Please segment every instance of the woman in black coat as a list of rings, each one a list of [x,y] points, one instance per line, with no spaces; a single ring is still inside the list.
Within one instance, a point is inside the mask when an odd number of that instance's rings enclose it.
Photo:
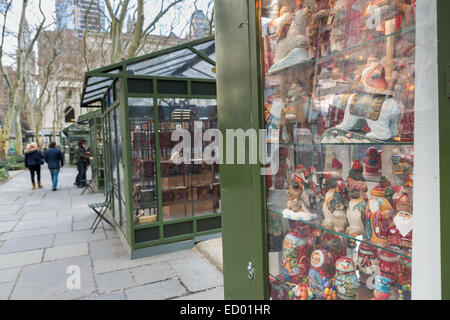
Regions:
[[[39,189],[44,187],[41,184],[41,165],[44,164],[44,158],[42,154],[35,143],[30,143],[27,147],[25,151],[25,166],[29,169],[31,176],[32,185],[32,189],[35,190],[36,188],[35,177],[35,173],[37,176],[37,181]]]

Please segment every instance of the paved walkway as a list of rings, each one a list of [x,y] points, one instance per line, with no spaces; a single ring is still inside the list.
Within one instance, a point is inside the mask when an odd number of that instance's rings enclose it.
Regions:
[[[49,171],[43,167],[43,181],[44,189],[32,191],[28,171],[15,176],[7,182],[0,185],[0,300],[11,299],[180,299],[223,299],[223,277],[221,272],[195,249],[183,251],[135,260],[129,258],[117,235],[116,231],[108,228],[103,229],[101,224],[93,235],[89,228],[95,216],[87,208],[86,203],[103,200],[103,195],[86,193],[82,196],[73,183],[76,172],[75,168],[63,168],[60,175],[60,189],[56,193],[51,191]]]

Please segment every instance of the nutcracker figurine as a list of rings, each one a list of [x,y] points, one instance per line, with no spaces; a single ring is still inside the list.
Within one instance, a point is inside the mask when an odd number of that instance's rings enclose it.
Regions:
[[[331,255],[327,250],[320,249],[313,252],[311,256],[311,265],[309,273],[308,282],[310,288],[317,299],[322,300],[323,298],[324,292],[327,286],[334,274],[334,266],[333,259]]]
[[[387,200],[385,196],[385,191],[379,184],[370,191],[370,195],[366,212],[366,236],[369,241],[375,244],[384,245],[388,243],[389,227],[392,220],[393,213],[393,209]]]
[[[309,259],[313,250],[313,243],[310,237],[310,227],[301,222],[297,221],[289,220],[289,224],[292,231],[284,237],[283,245],[281,267],[281,273],[286,281],[297,284],[302,282],[309,273],[310,263]]]
[[[359,282],[356,273],[356,268],[354,263],[352,259],[346,256],[339,258],[336,263],[335,285],[337,292],[338,298],[345,300],[354,300],[356,297],[357,291],[359,287]]]
[[[361,283],[367,286],[367,280],[374,274],[379,263],[378,258],[377,250],[376,248],[365,243],[361,243],[359,247],[358,254],[358,260],[357,267],[359,271],[360,279]]]

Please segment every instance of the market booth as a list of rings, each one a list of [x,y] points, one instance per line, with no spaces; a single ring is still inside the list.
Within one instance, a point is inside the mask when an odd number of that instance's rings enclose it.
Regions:
[[[209,144],[201,142],[199,147],[193,140],[190,148],[176,155],[192,154],[193,162],[177,164],[173,160],[172,150],[180,140],[172,141],[172,133],[176,130],[183,130],[194,137],[194,131],[202,133],[217,127],[217,117],[214,38],[210,37],[115,64],[86,73],[82,97],[82,108],[101,107],[104,147],[106,196],[112,198],[111,213],[122,240],[130,251],[130,256],[134,258],[190,247],[197,241],[217,236],[221,230],[219,171],[217,165],[205,163],[202,152]]]
[[[263,129],[269,162],[260,160],[261,164],[221,165],[225,299],[287,299],[291,300],[378,299],[450,299],[449,238],[449,146],[448,142],[450,114],[448,72],[450,41],[447,35],[450,28],[446,13],[450,8],[448,1],[420,0],[383,1],[323,0],[238,0],[215,2],[219,128],[223,132],[228,129]]]
[[[63,135],[61,141],[62,148],[65,152],[65,153],[69,158],[69,164],[73,164],[74,162],[75,151],[78,146],[78,142],[83,139],[87,141],[89,140],[89,125],[86,123],[79,124],[77,123],[73,123],[62,130]]]
[[[91,161],[90,166],[92,175],[91,175],[95,189],[96,190],[104,190],[104,166],[103,143],[102,115],[101,110],[96,110],[79,116],[77,123],[80,124],[87,124],[89,128],[89,138],[87,141],[88,148],[91,156],[93,157],[93,161]]]

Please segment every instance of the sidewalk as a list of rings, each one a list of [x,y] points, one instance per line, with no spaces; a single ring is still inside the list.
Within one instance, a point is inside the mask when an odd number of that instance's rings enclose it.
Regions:
[[[87,208],[87,203],[102,201],[103,195],[86,193],[80,197],[81,190],[72,185],[77,171],[73,168],[63,168],[60,175],[59,191],[52,193],[50,183],[50,174],[43,165],[42,178],[44,189],[32,191],[28,171],[16,175],[5,183],[0,185],[0,300],[11,299],[164,299],[198,299],[203,300],[224,298],[222,272],[195,249],[135,260],[131,260],[119,240],[116,231],[110,228],[102,229],[102,223],[93,235],[89,228],[95,216]],[[69,289],[73,283],[73,275],[80,270],[80,288]]]

